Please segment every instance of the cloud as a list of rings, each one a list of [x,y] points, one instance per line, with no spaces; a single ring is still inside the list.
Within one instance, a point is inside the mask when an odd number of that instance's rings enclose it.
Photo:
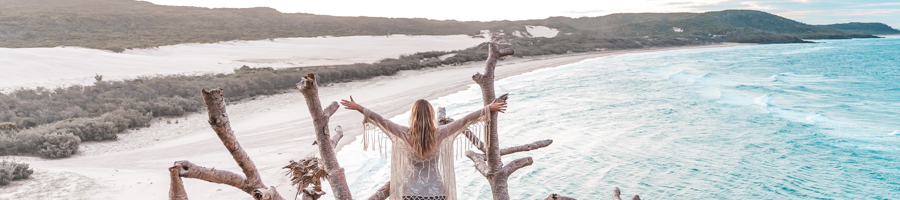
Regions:
[[[873,7],[896,6],[900,6],[900,3],[875,3],[871,4],[867,4],[852,6],[855,7]]]
[[[767,5],[761,5],[760,2],[752,1],[744,1],[746,2],[741,2],[739,3],[746,6],[745,9],[762,10],[770,10],[777,9],[773,6]]]
[[[793,2],[808,3],[811,1],[809,0],[791,0],[789,1]]]
[[[830,15],[832,16],[865,16],[876,15],[887,14],[895,12],[900,12],[900,9],[853,9],[855,10],[847,11],[840,11],[836,12],[833,14]]]
[[[808,15],[812,13],[819,12],[818,10],[802,10],[800,11],[791,11],[775,13],[774,14],[785,18],[794,19],[805,19],[810,17]]]
[[[599,10],[593,10],[575,11],[577,10],[569,11],[564,11],[563,13],[580,15],[591,14],[603,14],[608,13],[619,12],[622,10],[606,9],[603,9]]]
[[[662,5],[669,6],[676,6],[687,5],[696,4],[693,2],[669,2]]]

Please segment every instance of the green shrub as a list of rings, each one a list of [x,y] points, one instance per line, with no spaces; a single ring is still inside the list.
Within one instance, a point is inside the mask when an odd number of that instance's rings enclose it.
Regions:
[[[45,125],[11,134],[5,134],[0,137],[0,155],[29,155],[36,154],[48,158],[56,158],[67,157],[77,152],[78,146],[82,140],[79,137],[65,130],[56,129],[50,125]]]
[[[17,131],[19,130],[18,127],[15,123],[7,122],[0,122],[0,131]]]
[[[39,149],[40,149],[37,153],[43,157],[50,158],[63,158],[76,153],[79,146],[81,140],[70,133],[58,134],[49,134],[43,135],[44,140],[43,144],[39,145]]]
[[[26,179],[33,173],[33,169],[29,169],[29,165],[24,163],[19,163],[11,161],[7,161],[3,160],[5,161],[0,161],[0,186],[9,184],[12,181]]]

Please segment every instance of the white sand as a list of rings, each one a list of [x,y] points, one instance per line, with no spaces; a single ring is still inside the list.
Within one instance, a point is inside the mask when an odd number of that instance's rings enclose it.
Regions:
[[[543,26],[526,26],[526,31],[533,37],[539,37],[552,38],[556,36],[559,32],[557,29],[555,29]]]
[[[18,182],[6,187],[0,187],[0,198],[19,199],[54,199],[60,197],[71,199],[167,199],[169,179],[167,169],[174,161],[188,160],[198,165],[240,173],[240,170],[206,122],[205,112],[187,116],[157,121],[152,127],[122,134],[117,142],[84,142],[79,154],[72,158],[51,160],[37,158],[7,157],[2,159],[25,159],[37,170],[34,178]],[[241,144],[259,168],[263,181],[269,185],[274,185],[285,198],[292,199],[297,190],[292,189],[282,167],[290,160],[296,160],[316,153],[316,148],[310,145],[314,139],[314,132],[311,127],[312,123],[303,98],[299,92],[292,92],[227,106],[233,128]],[[463,90],[473,83],[470,76],[483,70],[483,62],[478,62],[460,66],[443,67],[416,71],[404,71],[397,75],[339,84],[320,88],[321,102],[337,101],[352,95],[357,102],[385,116],[394,116],[406,112],[417,98],[433,99]],[[559,55],[528,58],[514,58],[501,61],[495,74],[498,79],[543,68],[558,66],[591,58],[625,53],[670,50],[677,49],[734,46],[727,44],[696,47],[669,48]],[[237,188],[193,179],[185,179],[184,184],[191,199],[252,199]],[[331,126],[342,125],[346,134],[338,148],[349,143],[361,133],[361,115],[355,112],[342,109],[332,117]]]
[[[0,87],[0,91],[8,91],[13,88],[42,86],[51,87],[93,83],[95,74],[103,75],[105,80],[116,80],[144,75],[192,73],[228,73],[244,65],[255,67],[272,67],[276,68],[363,63],[370,63],[385,58],[395,58],[401,55],[427,51],[446,51],[464,49],[488,41],[484,38],[474,38],[464,35],[436,36],[415,36],[394,35],[390,36],[365,36],[302,38],[288,38],[253,41],[234,41],[209,44],[184,44],[147,49],[128,50],[122,53],[115,53],[101,50],[71,47],[41,48],[0,48]]]

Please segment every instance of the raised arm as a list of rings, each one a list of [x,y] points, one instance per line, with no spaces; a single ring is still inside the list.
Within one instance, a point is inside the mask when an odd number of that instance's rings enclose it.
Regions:
[[[438,139],[443,139],[447,137],[454,137],[451,134],[457,133],[466,128],[468,124],[474,123],[484,115],[490,114],[484,110],[494,111],[498,111],[504,113],[506,109],[506,103],[502,103],[495,99],[492,103],[487,106],[477,110],[461,118],[441,127],[440,135]]]
[[[384,118],[380,115],[370,110],[367,115],[366,111],[367,109],[358,104],[353,100],[351,96],[349,101],[342,99],[341,104],[345,106],[345,109],[355,110],[363,114],[367,122],[375,123],[376,126],[382,127],[387,130],[383,130],[383,131],[396,137],[405,138],[400,134],[408,131],[408,127],[397,124],[391,121]]]

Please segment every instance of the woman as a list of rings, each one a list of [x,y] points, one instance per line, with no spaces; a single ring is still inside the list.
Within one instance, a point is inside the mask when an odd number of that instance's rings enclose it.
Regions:
[[[364,148],[368,148],[370,141],[380,145],[385,141],[379,138],[385,135],[392,141],[390,193],[390,200],[456,200],[455,183],[455,176],[453,162],[453,141],[468,126],[476,123],[489,121],[489,111],[505,112],[506,105],[495,100],[491,104],[449,124],[438,126],[434,110],[429,102],[423,99],[417,100],[412,107],[409,127],[399,125],[388,120],[356,103],[351,96],[350,101],[342,100],[341,104],[347,109],[358,111],[364,115],[364,124],[366,131],[364,138]],[[386,134],[376,133],[378,128]],[[467,142],[464,138],[461,142]]]

